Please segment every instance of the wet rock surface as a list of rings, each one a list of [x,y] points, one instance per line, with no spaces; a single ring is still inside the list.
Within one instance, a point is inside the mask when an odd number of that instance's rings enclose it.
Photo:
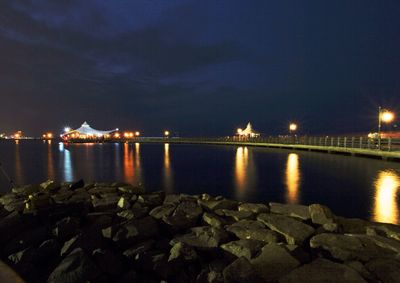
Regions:
[[[28,282],[248,282],[400,282],[400,227],[392,224],[375,223],[360,219],[349,219],[334,215],[326,206],[315,204],[309,206],[273,203],[266,204],[246,203],[230,200],[220,196],[176,194],[167,195],[163,192],[146,193],[143,188],[121,183],[102,183],[86,184],[82,181],[59,184],[51,180],[41,184],[18,187],[0,197],[0,258]]]

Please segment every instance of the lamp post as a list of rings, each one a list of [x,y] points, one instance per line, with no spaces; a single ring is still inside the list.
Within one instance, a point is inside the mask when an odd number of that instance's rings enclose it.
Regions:
[[[394,120],[394,113],[386,109],[382,109],[381,105],[380,107],[379,105],[378,122],[378,149],[381,150],[381,131],[382,123],[389,123]]]
[[[295,136],[293,133],[297,130],[298,127],[296,123],[290,123],[289,126],[289,133],[292,138],[293,135],[293,143],[297,142],[296,141]]]
[[[167,130],[164,131],[164,135],[167,139],[168,138],[170,134],[171,133]]]

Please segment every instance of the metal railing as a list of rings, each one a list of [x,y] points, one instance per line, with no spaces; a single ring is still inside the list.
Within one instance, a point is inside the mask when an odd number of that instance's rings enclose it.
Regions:
[[[363,149],[381,151],[400,151],[400,139],[388,138],[382,138],[380,148],[377,139],[370,138],[362,136],[306,136],[274,136],[251,138],[236,137],[218,137],[210,138],[206,137],[190,138],[170,138],[158,139],[159,140],[175,142],[239,142],[254,143],[271,144],[294,145],[317,146],[315,147],[334,148]],[[141,138],[144,141],[151,139]],[[157,141],[157,139],[152,139],[152,140]]]

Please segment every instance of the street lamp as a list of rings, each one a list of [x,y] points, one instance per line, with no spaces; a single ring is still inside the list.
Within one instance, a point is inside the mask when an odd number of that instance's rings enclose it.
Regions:
[[[169,137],[170,133],[167,129],[165,132],[164,130],[164,135],[165,137]]]
[[[380,107],[379,105],[378,122],[378,148],[380,151],[381,147],[381,131],[382,123],[389,123],[393,121],[395,117],[394,113],[386,109],[382,109],[381,105]]]
[[[136,131],[135,134],[135,136],[138,136],[136,137],[140,136],[140,132],[138,131]]]
[[[290,133],[291,133],[297,130],[298,127],[297,124],[293,123],[290,123],[289,128]]]

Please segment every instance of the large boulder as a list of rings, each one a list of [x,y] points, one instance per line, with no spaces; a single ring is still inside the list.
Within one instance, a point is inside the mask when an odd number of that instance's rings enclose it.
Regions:
[[[296,283],[301,282],[318,283],[322,282],[331,283],[341,282],[342,283],[366,283],[366,281],[354,270],[350,268],[345,265],[336,263],[323,258],[319,258],[314,261],[301,267],[294,270],[279,280],[280,283]]]
[[[205,210],[212,211],[220,209],[237,209],[238,203],[235,201],[230,200],[223,198],[215,198],[211,199],[201,199],[198,201],[199,203]]]
[[[179,228],[186,228],[195,226],[199,218],[203,211],[200,205],[193,201],[182,201],[176,208],[172,215],[163,217],[163,221],[168,224],[174,227]]]
[[[248,203],[243,203],[239,205],[238,210],[241,211],[248,211],[254,213],[254,214],[265,213],[269,212],[269,210],[268,206],[264,204]]]
[[[370,271],[380,282],[387,283],[394,283],[399,282],[400,276],[400,261],[392,259],[384,258],[376,258],[368,262],[365,266],[369,272]]]
[[[283,204],[271,202],[272,203],[269,203],[270,208],[270,212],[273,213],[280,214],[293,217],[299,218],[303,220],[307,220],[311,218],[308,206],[301,205],[295,204]]]
[[[48,279],[48,283],[68,283],[85,282],[90,281],[94,279],[99,275],[99,271],[97,267],[93,261],[88,257],[82,249],[78,248],[71,252],[55,269],[50,275]]]
[[[319,204],[313,204],[309,206],[309,211],[313,223],[322,225],[325,224],[330,223],[334,223],[335,221],[335,217],[329,208],[323,205]]]
[[[203,221],[209,225],[212,226],[217,227],[221,227],[226,224],[227,224],[227,221],[223,218],[215,214],[207,212],[205,212],[202,217]]]
[[[116,242],[122,245],[130,244],[134,242],[139,239],[143,239],[155,236],[159,233],[157,222],[150,216],[148,216],[140,219],[135,219],[126,223],[119,227],[112,239]]]
[[[281,277],[294,269],[300,265],[300,262],[294,257],[291,254],[284,246],[272,243],[274,244],[268,244],[263,247],[260,255],[250,261],[259,276],[263,278],[267,282],[275,282]]]
[[[234,234],[240,239],[246,239],[257,240],[262,241],[266,243],[274,243],[278,241],[279,237],[277,233],[271,230],[266,228],[261,222],[250,220],[241,220],[231,225],[226,227],[227,231]]]
[[[78,218],[71,217],[67,217],[57,222],[55,226],[52,231],[52,234],[57,238],[62,241],[64,241],[71,238],[72,237],[77,234],[79,227],[80,223]]]
[[[310,247],[315,249],[317,248],[325,250],[329,252],[333,258],[343,261],[358,260],[364,262],[368,261],[373,258],[381,257],[385,257],[396,254],[392,250],[380,247],[371,239],[364,237],[358,237],[350,235],[346,235],[327,233],[323,233],[318,235],[317,235],[310,239]]]
[[[241,239],[243,240],[232,241],[222,245],[221,244],[221,248],[231,254],[239,258],[244,257],[250,260],[251,259],[257,255],[261,250],[261,249],[265,244],[265,243],[257,240],[245,239]]]
[[[162,217],[167,217],[171,215],[175,209],[176,207],[176,205],[172,203],[167,203],[156,207],[150,211],[149,215],[158,220],[164,218]]]
[[[170,251],[170,254],[168,260],[169,261],[175,260],[192,261],[196,260],[198,256],[197,253],[194,248],[181,242],[176,242],[173,246]]]
[[[123,263],[120,257],[111,251],[107,249],[97,249],[93,251],[92,256],[94,261],[99,268],[100,270],[109,275],[118,275],[122,272],[123,268]]]
[[[285,237],[288,244],[299,244],[299,245],[303,244],[305,240],[312,236],[315,232],[314,228],[290,217],[285,216],[281,215],[267,214],[261,214],[256,218],[271,229],[281,234]]]
[[[207,226],[197,227],[191,228],[191,233],[182,235],[177,237],[173,239],[171,243],[174,244],[178,242],[181,242],[190,246],[198,248],[209,249],[214,248],[218,248],[220,244],[225,243],[229,239],[228,235],[224,230],[220,228]]]
[[[256,283],[261,283],[264,281],[259,277],[257,275],[253,267],[248,260],[244,257],[240,257],[229,265],[223,270],[223,274],[224,280],[227,283],[245,283],[249,282]]]
[[[218,215],[233,219],[233,220],[237,221],[245,219],[249,219],[254,218],[254,213],[250,211],[240,210],[242,211],[224,209],[220,209],[215,211]]]

